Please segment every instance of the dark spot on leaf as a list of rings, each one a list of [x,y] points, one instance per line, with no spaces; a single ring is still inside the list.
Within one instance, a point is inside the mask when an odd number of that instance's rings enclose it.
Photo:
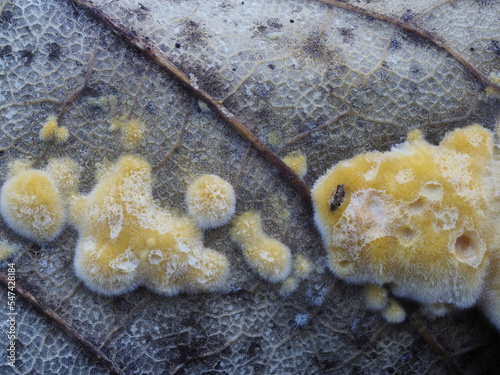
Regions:
[[[33,52],[28,50],[22,50],[20,54],[21,54],[21,60],[25,66],[31,64],[33,60],[34,56]]]
[[[257,30],[262,33],[266,31],[267,30],[267,26],[261,25],[257,27]]]
[[[0,48],[0,57],[2,57],[10,55],[12,53],[12,49],[10,45],[3,46],[5,47]]]
[[[308,37],[308,38],[304,47],[304,52],[309,55],[316,59],[322,58],[324,55],[326,50],[322,40],[320,38],[318,33],[314,32]]]
[[[394,39],[392,39],[389,46],[389,50],[399,50],[401,48],[401,44],[398,40]]]
[[[269,19],[268,19],[267,23],[269,27],[277,29],[281,29],[283,25],[281,24],[277,18],[271,18]]]
[[[469,49],[470,51],[474,51],[476,49],[474,47],[470,47]]]
[[[182,47],[181,46],[181,45],[178,41],[176,44],[175,42],[175,47],[178,48]]]
[[[8,23],[12,20],[13,16],[13,13],[9,10],[4,10],[0,15],[0,24],[3,25],[7,24]]]
[[[248,349],[248,353],[249,357],[253,357],[258,352],[261,347],[261,346],[257,341],[256,343],[255,341],[251,343]]]
[[[412,12],[411,9],[407,9],[405,14],[401,17],[402,21],[406,23],[407,22],[411,21],[414,17],[415,16]]]
[[[264,364],[258,363],[254,363],[253,366],[254,374],[264,374],[266,371],[266,366]]]
[[[272,64],[268,64],[268,68],[272,70],[276,69],[274,68],[276,67]]]
[[[500,57],[500,42],[497,40],[491,40],[490,44],[488,48],[488,50],[494,52],[496,55]]]
[[[238,69],[235,67],[233,67],[232,70],[234,72]]]
[[[189,20],[183,23],[183,29],[180,34],[183,38],[182,42],[188,46],[195,47],[203,46],[207,44],[206,39],[207,41],[207,34],[203,30],[199,23],[192,20]]]
[[[294,20],[292,19],[290,19],[290,23],[294,23]]]
[[[49,44],[49,54],[48,56],[49,60],[59,60],[61,56],[61,47],[55,42]]]
[[[153,102],[149,102],[145,109],[146,109],[147,112],[151,114],[152,113],[153,113],[156,107],[155,106]]]
[[[342,28],[338,28],[340,34],[343,38],[343,43],[348,44],[352,43],[355,40],[354,35],[351,29],[346,27]]]

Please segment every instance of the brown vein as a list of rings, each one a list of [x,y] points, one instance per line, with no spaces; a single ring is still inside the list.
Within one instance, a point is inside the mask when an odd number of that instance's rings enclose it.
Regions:
[[[115,362],[106,356],[103,352],[74,329],[62,318],[56,313],[47,307],[27,290],[25,289],[16,282],[14,289],[15,294],[20,296],[29,304],[61,328],[71,337],[77,341],[87,350],[109,369],[110,373],[119,375],[124,374],[123,372]],[[0,282],[7,288],[9,285],[8,279],[6,274],[0,271]]]
[[[243,123],[220,102],[215,99],[194,82],[182,71],[162,54],[158,52],[144,40],[105,13],[94,5],[91,1],[81,0],[71,0],[76,4],[86,9],[95,17],[101,20],[128,43],[140,50],[187,88],[191,93],[204,102],[239,133],[244,138],[269,162],[294,186],[308,204],[311,204],[310,190],[309,186],[288,167],[270,148],[251,132],[249,128]]]
[[[445,51],[454,58],[479,80],[486,85],[494,87],[500,90],[500,85],[495,83],[477,69],[457,52],[435,36],[429,32],[421,29],[409,23],[404,22],[380,13],[342,2],[337,0],[321,0],[322,2],[353,12],[377,19],[408,31],[421,37]]]

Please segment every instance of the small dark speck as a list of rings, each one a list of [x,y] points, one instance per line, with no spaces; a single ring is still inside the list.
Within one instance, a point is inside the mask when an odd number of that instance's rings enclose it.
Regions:
[[[3,57],[11,54],[12,53],[12,49],[10,45],[6,45],[6,46],[0,48],[0,57]]]
[[[398,40],[394,39],[392,39],[389,46],[389,49],[395,50],[399,50],[400,48],[400,42]]]
[[[238,68],[232,68],[232,70],[234,73],[237,69]]]
[[[148,113],[152,113],[155,109],[155,106],[153,102],[149,102],[145,109]]]
[[[8,23],[12,20],[13,16],[13,13],[9,10],[4,10],[0,15],[0,24],[4,24]]]
[[[290,19],[290,23],[294,23],[294,20],[292,19]]]
[[[176,48],[180,48],[181,46],[181,45],[178,41],[175,45]]]
[[[474,51],[476,49],[474,47],[470,47],[469,49],[470,51]]]
[[[275,65],[271,64],[269,64],[268,67],[272,70],[276,69],[275,68]]]
[[[21,58],[24,64],[25,65],[29,65],[32,63],[34,56],[33,52],[32,52],[28,50],[24,50],[22,51],[21,52]]]
[[[61,55],[61,47],[56,43],[54,42],[49,45],[49,54],[48,56],[50,60],[56,60],[60,59]]]
[[[492,51],[493,52],[498,56],[500,56],[500,42],[497,40],[491,40],[490,46],[489,46],[488,50]]]
[[[246,3],[242,2],[240,3],[243,5]]]

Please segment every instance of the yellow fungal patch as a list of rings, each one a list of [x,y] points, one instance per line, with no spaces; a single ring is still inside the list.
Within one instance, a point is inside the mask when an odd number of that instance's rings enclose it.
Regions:
[[[479,125],[474,125],[448,133],[438,147],[425,141],[419,131],[411,131],[406,142],[387,152],[370,152],[339,163],[326,172],[315,184],[312,191],[315,213],[315,221],[327,250],[330,268],[337,275],[347,281],[360,284],[390,284],[393,295],[411,298],[428,305],[438,303],[448,304],[463,308],[473,305],[481,295],[490,257],[489,249],[496,249],[498,242],[493,225],[498,215],[498,199],[494,197],[494,171],[498,174],[498,166],[493,154],[493,134]],[[345,185],[345,195],[338,206],[331,204],[339,185]],[[385,315],[387,320],[398,321],[395,305],[391,302]],[[496,311],[500,314],[500,303]]]
[[[10,243],[10,242],[4,239],[0,240],[0,261],[2,261],[13,256],[15,253],[19,251],[20,247],[19,245]]]
[[[190,184],[186,193],[185,199],[189,214],[198,224],[203,229],[217,227],[228,223],[234,214],[236,201],[234,190],[231,184],[218,176],[214,175],[202,175],[196,179]]]
[[[364,289],[364,296],[366,307],[371,310],[379,311],[383,309],[387,306],[389,300],[388,295],[388,291],[384,288],[380,286],[376,285],[367,285]]]
[[[291,271],[292,259],[290,251],[287,246],[275,239],[269,237],[264,233],[261,222],[260,215],[255,212],[246,212],[235,218],[231,232],[231,238],[243,248],[244,256],[250,267],[262,277],[272,282],[278,282],[282,281],[288,277]]]
[[[406,318],[406,313],[402,307],[398,302],[393,299],[389,299],[388,305],[382,312],[382,316],[386,321],[390,323],[395,324],[403,322]]]
[[[299,280],[295,277],[289,277],[285,279],[281,285],[280,290],[280,294],[285,297],[290,295],[291,294],[296,291],[299,285]]]
[[[99,173],[99,182],[88,195],[75,197],[72,206],[72,220],[79,233],[74,263],[77,276],[93,291],[107,295],[116,295],[129,291],[142,284],[157,292],[170,295],[185,291],[196,292],[222,289],[228,277],[229,265],[225,256],[202,246],[202,234],[193,221],[175,216],[155,204],[151,192],[152,179],[150,165],[144,159],[134,156],[123,156],[116,163],[105,166]]]
[[[69,137],[69,132],[67,128],[65,127],[58,127],[55,131],[54,136],[57,142],[59,143],[63,143],[67,141]]]
[[[295,276],[301,279],[307,278],[311,273],[313,269],[313,265],[312,262],[301,254],[300,254],[294,259],[293,264],[293,271]]]
[[[305,155],[301,153],[292,153],[287,155],[283,158],[283,162],[293,171],[301,178],[302,178],[306,175],[307,171],[307,160]]]
[[[65,207],[65,199],[72,189],[76,189],[78,182],[78,170],[75,163],[67,159],[52,159],[44,170],[39,170],[25,167],[26,163],[16,163],[11,166],[11,175],[2,187],[0,194],[0,213],[10,228],[22,236],[39,243],[51,240],[58,236],[67,220],[67,213]]]
[[[58,127],[58,121],[56,116],[50,115],[40,130],[39,136],[42,141],[47,141],[55,138],[58,143],[62,143],[66,142],[69,137],[69,133],[66,127]]]
[[[127,150],[131,150],[136,148],[143,143],[144,139],[145,127],[141,121],[137,119],[127,119],[123,117],[113,119],[111,125],[110,130],[114,131],[118,129],[121,131],[122,137],[121,137],[123,147]]]

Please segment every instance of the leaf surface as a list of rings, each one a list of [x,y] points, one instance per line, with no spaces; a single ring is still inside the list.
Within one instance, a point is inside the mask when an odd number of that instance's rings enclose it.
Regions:
[[[295,150],[307,155],[308,173],[304,180],[310,185],[335,162],[368,150],[385,150],[404,140],[409,129],[420,128],[436,143],[447,130],[478,121],[492,130],[499,117],[499,99],[485,93],[485,80],[500,69],[495,40],[500,40],[500,7],[496,1],[429,1],[408,12],[404,1],[351,2],[358,8],[342,8],[337,2],[303,1],[104,1],[40,1],[3,1],[0,20],[0,182],[5,181],[8,163],[18,158],[30,158],[42,168],[52,156],[69,156],[84,168],[80,191],[87,192],[93,188],[96,165],[124,154],[119,133],[108,130],[113,118],[123,116],[140,118],[147,126],[145,144],[136,151],[151,163],[155,179],[153,193],[159,204],[178,213],[185,212],[184,193],[196,174],[217,173],[235,186],[238,213],[251,209],[261,212],[266,233],[288,244],[294,256],[301,254],[315,262],[316,270],[290,298],[279,295],[280,286],[263,281],[245,265],[240,248],[230,241],[228,226],[205,232],[205,245],[226,254],[231,264],[231,290],[226,294],[159,296],[143,288],[117,298],[102,297],[90,292],[74,275],[72,264],[77,232],[69,226],[57,240],[40,247],[19,237],[0,221],[0,236],[23,247],[16,262],[16,280],[46,308],[125,373],[255,374],[380,373],[454,373],[447,363],[467,373],[478,373],[498,366],[498,334],[478,310],[464,311],[433,321],[420,317],[413,324],[387,325],[378,315],[365,310],[359,287],[343,284],[327,270],[322,242],[314,227],[311,209],[293,186],[225,120],[232,115],[245,125],[273,153],[281,157]],[[18,295],[17,373],[107,373],[111,370],[94,354],[69,335]],[[63,145],[38,141],[39,129],[50,114],[60,115],[61,125],[68,127],[71,138]],[[218,104],[227,111],[218,116],[198,99],[196,89],[207,93],[210,105]],[[189,79],[184,85],[161,64],[162,59],[173,64]],[[1,286],[0,323],[6,328],[7,289]],[[142,42],[160,61],[153,61],[124,40]],[[428,39],[402,27],[400,21],[431,35]],[[306,327],[296,325],[297,314],[309,314]],[[3,355],[0,372],[8,369]],[[409,313],[418,307],[407,303]],[[431,347],[438,342],[443,351]]]

